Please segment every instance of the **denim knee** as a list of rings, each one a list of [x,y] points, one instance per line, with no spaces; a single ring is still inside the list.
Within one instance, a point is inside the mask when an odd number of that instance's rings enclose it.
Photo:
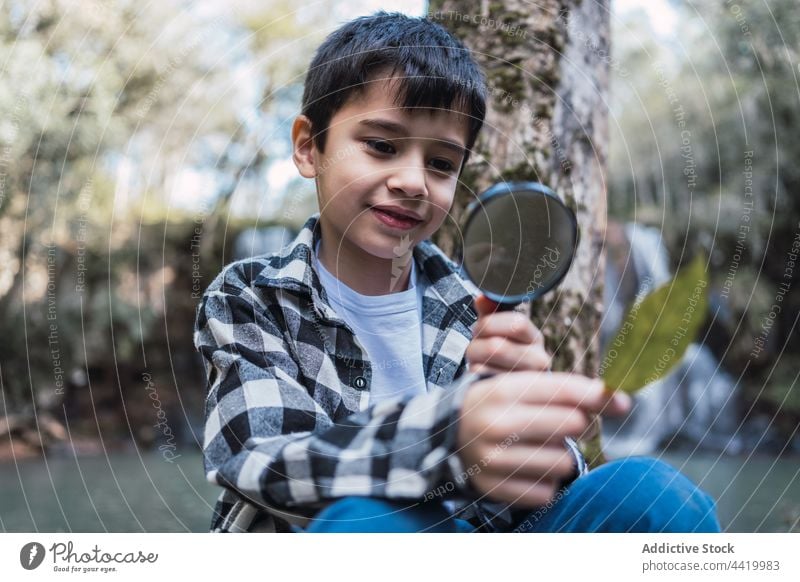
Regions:
[[[439,504],[410,502],[402,502],[379,498],[350,496],[343,498],[326,507],[317,514],[305,531],[310,532],[353,532],[368,533],[379,532],[408,533],[425,531],[436,532],[451,532],[456,530],[448,512]]]
[[[685,476],[669,465],[657,459],[645,457],[633,457],[608,463],[594,470],[573,484],[570,490],[585,499],[585,510],[598,516],[594,521],[595,531],[668,532],[715,532],[721,530],[715,514],[715,504],[711,497],[700,489]]]

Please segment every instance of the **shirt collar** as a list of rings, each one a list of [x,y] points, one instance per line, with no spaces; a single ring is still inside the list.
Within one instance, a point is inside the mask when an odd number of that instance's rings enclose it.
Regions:
[[[314,308],[320,316],[337,321],[341,320],[331,308],[323,286],[313,265],[313,253],[321,234],[319,226],[319,211],[309,217],[294,240],[283,248],[278,253],[267,258],[266,264],[254,281],[254,285],[289,290],[310,297]],[[479,290],[461,275],[457,266],[430,240],[425,240],[416,245],[412,253],[414,259],[418,267],[431,284],[426,294],[433,292],[453,310],[455,316],[469,328],[477,318],[473,301]]]

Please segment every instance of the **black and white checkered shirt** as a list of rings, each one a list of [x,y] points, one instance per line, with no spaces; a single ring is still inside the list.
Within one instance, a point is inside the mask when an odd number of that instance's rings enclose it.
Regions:
[[[204,460],[207,480],[224,488],[215,508],[211,532],[292,531],[290,524],[302,527],[325,505],[345,496],[370,496],[410,501],[449,500],[459,516],[484,531],[498,531],[510,526],[515,518],[504,504],[480,500],[468,481],[468,472],[456,453],[457,418],[465,390],[477,376],[468,372],[464,353],[472,337],[471,328],[477,318],[473,302],[478,290],[459,274],[458,268],[430,240],[419,243],[412,255],[427,286],[423,301],[422,346],[427,393],[410,399],[385,401],[370,406],[371,363],[353,331],[332,309],[312,263],[312,250],[320,236],[318,212],[309,218],[294,241],[278,253],[239,261],[227,266],[207,289],[198,310],[194,343],[204,359],[209,386],[205,407]],[[577,473],[585,472],[585,463],[573,443],[568,444],[577,457]]]

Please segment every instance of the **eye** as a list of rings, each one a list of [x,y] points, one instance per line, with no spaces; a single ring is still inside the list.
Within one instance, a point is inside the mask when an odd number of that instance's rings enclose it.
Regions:
[[[384,140],[368,139],[363,141],[370,148],[379,153],[384,154],[390,154],[395,153],[395,149],[393,145],[389,142]]]
[[[439,158],[431,160],[431,164],[437,172],[445,173],[449,173],[455,170],[455,166],[448,160]]]

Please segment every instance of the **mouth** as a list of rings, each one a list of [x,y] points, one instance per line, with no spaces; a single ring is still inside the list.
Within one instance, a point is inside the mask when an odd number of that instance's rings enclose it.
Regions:
[[[370,210],[377,219],[388,226],[405,230],[413,228],[424,221],[414,212],[397,207],[377,206],[373,206]]]

